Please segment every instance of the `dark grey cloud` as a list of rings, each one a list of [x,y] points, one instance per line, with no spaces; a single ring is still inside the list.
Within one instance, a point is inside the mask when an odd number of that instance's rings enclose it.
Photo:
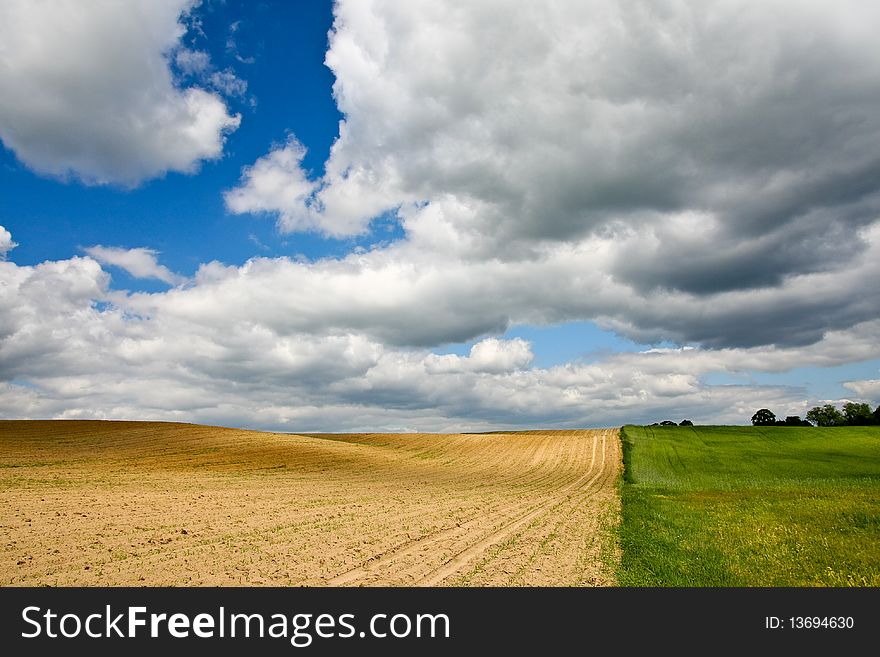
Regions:
[[[733,226],[706,218],[704,226],[689,227],[688,231],[658,229],[628,243],[628,248],[622,249],[612,270],[615,277],[645,293],[663,288],[681,291],[701,296],[726,291],[779,286],[787,277],[818,272],[846,269],[869,248],[860,229],[880,213],[880,208],[876,213],[861,204],[852,204],[848,207],[832,210],[825,208],[802,215],[788,225],[756,235],[737,234]]]

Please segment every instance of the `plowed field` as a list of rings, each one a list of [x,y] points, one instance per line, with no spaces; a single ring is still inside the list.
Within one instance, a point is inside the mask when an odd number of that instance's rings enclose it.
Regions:
[[[0,585],[45,585],[378,585],[537,586],[612,585],[617,554],[612,528],[620,515],[616,486],[621,462],[617,430],[542,431],[470,435],[413,434],[287,435],[173,423],[67,421],[0,421],[0,547]]]

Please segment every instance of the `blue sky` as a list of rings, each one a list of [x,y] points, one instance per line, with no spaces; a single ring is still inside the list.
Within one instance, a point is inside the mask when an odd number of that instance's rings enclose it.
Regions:
[[[0,413],[9,417],[119,417],[193,420],[283,429],[474,428],[655,421],[677,412],[704,421],[746,423],[756,404],[799,415],[816,402],[851,399],[880,403],[875,253],[880,247],[880,191],[875,178],[880,126],[872,117],[880,86],[869,56],[875,43],[855,22],[851,5],[806,11],[783,2],[772,15],[753,2],[637,15],[612,2],[564,3],[497,18],[490,1],[457,11],[445,3],[223,2],[169,2],[80,11],[78,22],[47,21],[38,8],[14,1],[4,10],[11,65],[0,78],[0,217],[6,327],[0,334]],[[805,59],[799,32],[808,28],[827,45],[827,56]],[[625,27],[623,39],[599,28],[611,17]],[[724,44],[751,43],[748,54]],[[31,50],[19,34],[46,46]],[[727,10],[748,20],[725,20]]]

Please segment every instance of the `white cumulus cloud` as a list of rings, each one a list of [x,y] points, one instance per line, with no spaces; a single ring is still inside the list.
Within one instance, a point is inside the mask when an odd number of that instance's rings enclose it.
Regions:
[[[4,227],[0,225],[0,259],[5,259],[8,252],[18,245],[12,239],[11,233]]]
[[[144,248],[132,248],[110,247],[96,245],[85,249],[86,253],[100,263],[118,267],[123,269],[135,278],[150,279],[156,279],[175,286],[185,281],[184,277],[176,274],[157,261],[158,252],[152,249]]]
[[[192,0],[135,0],[123,3],[110,0],[38,2],[7,0],[0,7],[0,138],[27,166],[40,173],[63,177],[74,176],[87,183],[134,185],[169,171],[193,173],[202,161],[221,157],[226,133],[237,128],[241,117],[231,114],[218,95],[198,87],[177,87],[167,60],[178,46],[185,31],[180,18],[193,6]],[[189,57],[188,64],[198,65],[197,58]]]
[[[842,383],[844,387],[856,393],[861,399],[880,400],[880,379],[875,379],[871,380],[856,380]]]
[[[299,141],[292,137],[284,144],[279,146],[242,171],[242,185],[224,193],[225,204],[232,213],[277,213],[279,226],[286,231],[314,229],[317,216],[306,203],[315,188],[300,166],[307,150]]]
[[[431,373],[455,372],[479,372],[493,374],[498,374],[525,369],[534,360],[530,345],[527,341],[517,338],[510,340],[503,340],[495,338],[486,338],[474,344],[468,356],[463,357],[453,354],[439,355],[430,355],[426,361],[426,366]]]

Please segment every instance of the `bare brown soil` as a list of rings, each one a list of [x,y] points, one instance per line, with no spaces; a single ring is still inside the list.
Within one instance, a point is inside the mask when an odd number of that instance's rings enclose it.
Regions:
[[[617,552],[613,529],[620,515],[616,485],[621,461],[617,430],[542,431],[471,435],[410,434],[288,435],[173,423],[67,421],[0,421],[0,585],[246,585],[539,586],[612,585]]]

